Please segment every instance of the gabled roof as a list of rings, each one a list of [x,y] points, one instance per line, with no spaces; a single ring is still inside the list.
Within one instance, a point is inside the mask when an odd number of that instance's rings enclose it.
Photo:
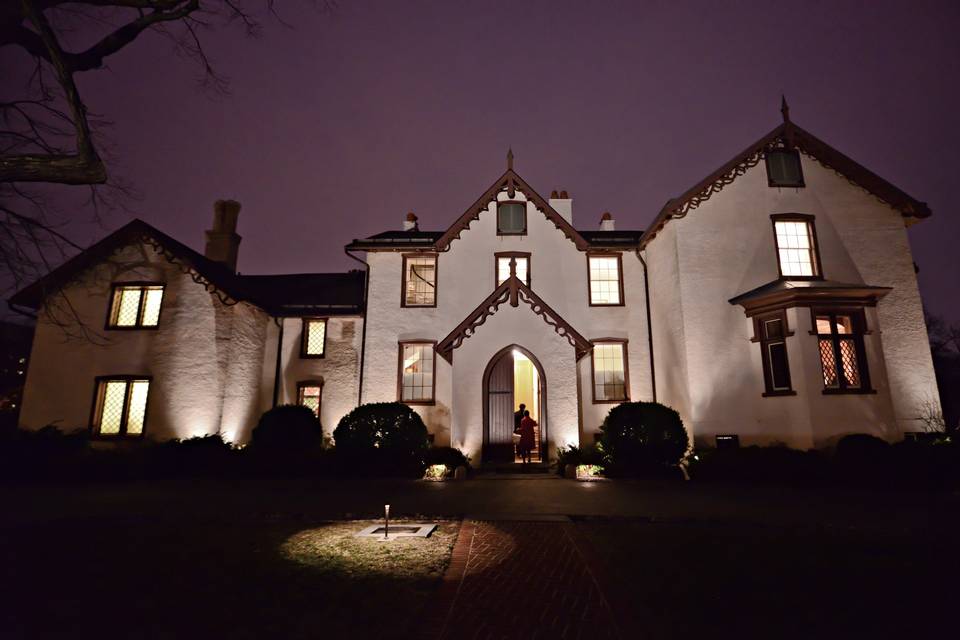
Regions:
[[[10,300],[10,304],[35,309],[39,308],[47,297],[58,292],[79,274],[107,259],[115,252],[131,244],[141,242],[150,245],[172,263],[177,264],[196,281],[228,304],[244,301],[255,305],[276,316],[323,315],[353,315],[363,311],[364,277],[362,272],[323,274],[301,274],[254,276],[238,275],[222,264],[210,259],[139,219],[135,219],[67,261],[41,279],[16,293]]]
[[[569,239],[582,251],[588,250],[593,245],[581,232],[577,230],[525,181],[513,170],[513,155],[511,150],[507,156],[507,170],[444,232],[414,230],[406,231],[386,231],[364,239],[355,239],[346,246],[347,250],[373,251],[382,250],[396,250],[406,248],[446,251],[453,240],[459,238],[461,233],[470,226],[497,196],[501,191],[507,190],[508,197],[513,198],[517,191],[521,192]],[[601,246],[622,246],[620,242],[612,241]]]
[[[768,150],[778,148],[795,148],[843,176],[852,183],[861,187],[901,213],[904,217],[925,218],[932,215],[928,205],[911,197],[900,189],[792,122],[789,117],[789,109],[784,101],[782,109],[784,122],[678,197],[668,201],[648,228],[641,239],[641,246],[645,246],[670,219],[683,217],[763,159]]]
[[[729,300],[730,305],[741,305],[748,317],[789,306],[810,306],[818,304],[852,304],[858,306],[873,306],[881,298],[890,292],[892,288],[853,283],[845,283],[826,280],[790,280],[778,279],[738,295]]]
[[[436,352],[447,361],[452,363],[453,351],[476,332],[477,328],[486,322],[488,318],[498,311],[502,304],[509,302],[510,306],[517,307],[521,301],[527,304],[535,314],[541,316],[546,323],[553,328],[556,333],[567,340],[574,348],[578,360],[592,349],[592,344],[570,325],[512,272],[511,276],[497,287],[494,291],[436,346]]]

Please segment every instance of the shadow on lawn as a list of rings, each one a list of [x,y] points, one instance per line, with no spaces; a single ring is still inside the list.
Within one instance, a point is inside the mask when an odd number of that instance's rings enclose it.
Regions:
[[[336,553],[320,563],[306,562],[289,554],[290,541],[324,529],[325,523],[262,519],[239,522],[185,521],[153,517],[128,516],[68,520],[0,532],[0,559],[7,594],[0,605],[0,636],[7,638],[65,637],[134,638],[314,638],[367,637],[396,634],[411,625],[435,589],[447,561],[457,525],[445,522],[434,544],[446,546],[441,558],[435,553],[429,571],[378,571],[368,562],[336,562]],[[337,523],[342,533],[361,529],[364,523]]]

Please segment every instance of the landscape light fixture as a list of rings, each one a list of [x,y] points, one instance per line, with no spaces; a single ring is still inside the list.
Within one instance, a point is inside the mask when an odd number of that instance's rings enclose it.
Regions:
[[[390,505],[385,503],[385,518],[384,535],[384,539],[387,540],[389,533],[389,517]]]

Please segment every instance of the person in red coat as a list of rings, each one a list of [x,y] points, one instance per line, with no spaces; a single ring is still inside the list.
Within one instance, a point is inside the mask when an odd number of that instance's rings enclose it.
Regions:
[[[532,461],[532,451],[535,446],[535,433],[534,428],[537,424],[530,416],[529,410],[525,410],[519,427],[520,440],[517,447],[523,463],[526,464]]]

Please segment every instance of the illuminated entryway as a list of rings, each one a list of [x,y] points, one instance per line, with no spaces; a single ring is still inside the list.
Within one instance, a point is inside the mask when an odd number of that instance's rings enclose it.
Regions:
[[[537,424],[535,428],[535,446],[532,457],[532,462],[543,462],[542,456],[546,419],[544,408],[545,385],[542,367],[535,357],[527,350],[517,345],[512,345],[499,351],[490,361],[484,373],[484,439],[483,458],[485,462],[521,462],[516,450],[513,436],[519,404],[523,404]]]

